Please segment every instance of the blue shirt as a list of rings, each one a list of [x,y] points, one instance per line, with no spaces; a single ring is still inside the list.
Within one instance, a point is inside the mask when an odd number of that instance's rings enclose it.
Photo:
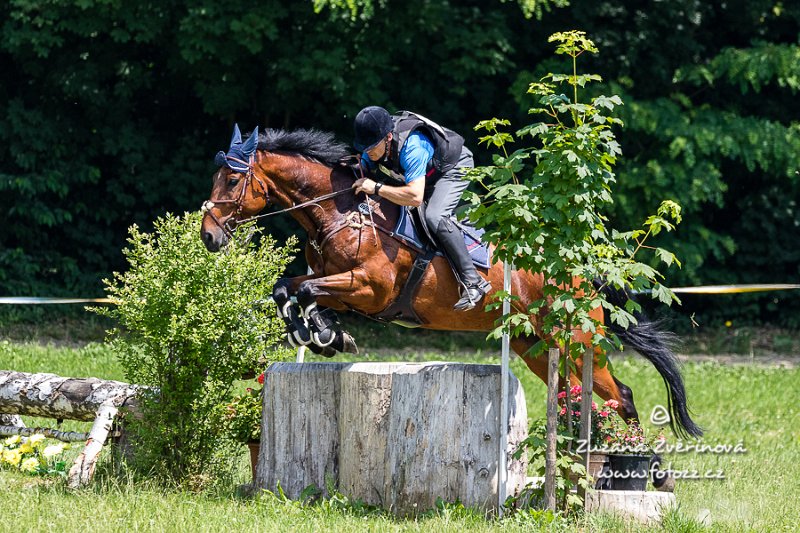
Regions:
[[[426,175],[428,164],[432,158],[434,153],[434,148],[431,142],[427,136],[419,132],[413,132],[408,138],[406,142],[400,151],[399,156],[400,165],[402,169],[406,184]],[[371,170],[375,170],[377,164],[369,159],[365,151],[362,155],[362,160],[367,168]]]

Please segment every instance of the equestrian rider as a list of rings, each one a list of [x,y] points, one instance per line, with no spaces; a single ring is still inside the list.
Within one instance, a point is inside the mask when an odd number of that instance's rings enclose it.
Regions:
[[[462,286],[462,296],[453,307],[457,310],[473,309],[492,286],[478,274],[467,249],[461,232],[453,223],[455,209],[469,181],[463,179],[467,168],[474,167],[473,154],[464,145],[464,138],[418,114],[403,111],[391,116],[383,107],[369,106],[359,112],[354,122],[355,135],[354,146],[361,154],[361,165],[376,179],[360,178],[352,185],[357,193],[375,194],[398,205],[420,207],[430,234],[435,238],[455,270]]]

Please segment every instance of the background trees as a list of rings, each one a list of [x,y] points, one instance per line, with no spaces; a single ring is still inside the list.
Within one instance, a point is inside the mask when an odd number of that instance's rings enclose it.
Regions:
[[[511,89],[555,70],[545,38],[553,32],[573,28],[585,30],[603,52],[587,64],[611,86],[597,90],[623,95],[619,195],[612,216],[629,227],[662,198],[673,198],[683,205],[684,223],[660,244],[677,252],[685,267],[668,280],[669,284],[796,281],[800,275],[799,228],[800,113],[795,102],[800,81],[800,5],[763,0],[714,2],[679,0],[672,2],[571,0],[545,3],[539,17],[525,17],[527,2],[421,0],[336,2],[212,1],[123,2],[119,0],[12,0],[1,5],[0,69],[0,207],[6,215],[0,237],[0,294],[100,294],[102,277],[124,266],[121,253],[128,225],[145,226],[159,214],[194,209],[207,197],[214,153],[226,145],[233,121],[249,127],[315,127],[332,131],[349,142],[354,114],[368,103],[415,110],[464,133],[480,160],[486,161],[472,128],[479,120],[503,115],[522,125],[530,102],[514,101]],[[798,297],[776,294],[730,299],[685,299],[685,310],[709,321],[742,318],[800,326]],[[289,220],[273,221],[269,231],[282,237],[295,229]]]

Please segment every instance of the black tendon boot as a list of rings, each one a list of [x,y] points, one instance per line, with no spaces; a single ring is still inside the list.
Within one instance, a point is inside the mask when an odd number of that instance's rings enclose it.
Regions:
[[[491,288],[491,284],[479,275],[474,265],[464,242],[462,234],[448,218],[442,218],[436,229],[436,237],[442,249],[455,271],[463,287],[461,297],[454,306],[454,310],[465,311],[474,308]]]

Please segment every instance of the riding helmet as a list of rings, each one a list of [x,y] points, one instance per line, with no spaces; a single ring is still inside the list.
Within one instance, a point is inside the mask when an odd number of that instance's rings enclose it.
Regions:
[[[357,150],[362,152],[370,149],[379,143],[393,128],[393,122],[391,117],[387,110],[378,106],[370,106],[361,110],[356,117],[354,124],[355,136],[354,145]]]

